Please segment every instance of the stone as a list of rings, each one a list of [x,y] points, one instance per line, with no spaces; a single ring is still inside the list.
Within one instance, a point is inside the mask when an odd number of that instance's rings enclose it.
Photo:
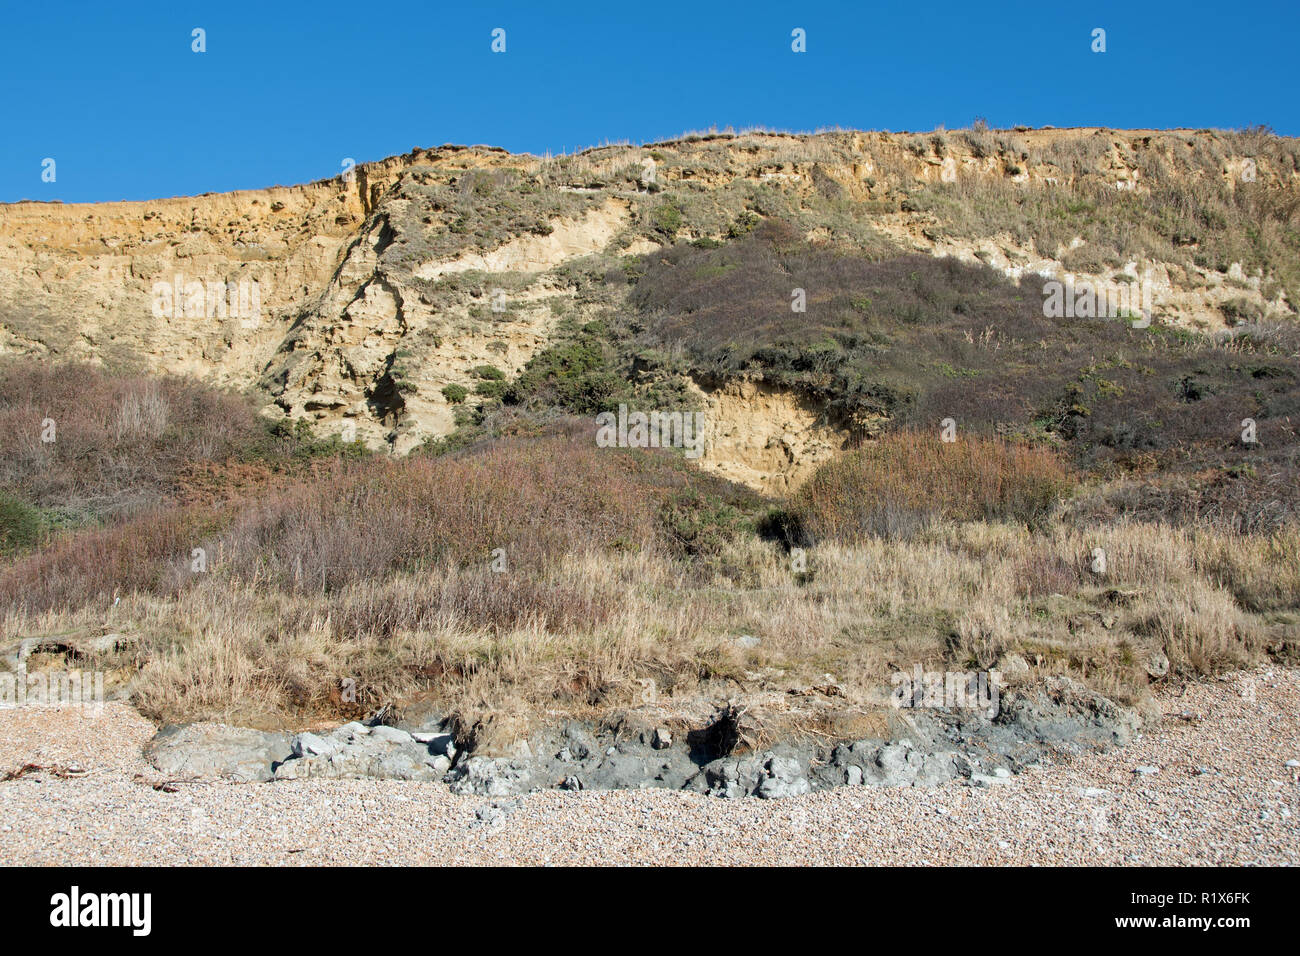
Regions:
[[[663,728],[657,728],[654,732],[652,742],[652,747],[657,750],[661,750],[669,748],[672,744],[673,739],[671,733]]]
[[[1026,660],[1019,654],[1009,654],[1002,657],[995,669],[1008,678],[1022,677],[1030,673],[1030,667]]]
[[[802,767],[797,760],[788,757],[771,756],[763,766],[764,773],[753,793],[761,799],[778,799],[808,793],[811,788],[809,782],[803,775]]]
[[[566,743],[566,748],[575,760],[585,760],[595,752],[598,748],[591,736],[579,723],[571,721],[565,726],[563,737]]]
[[[849,786],[858,786],[862,785],[863,779],[863,772],[860,767],[852,765],[846,768],[845,775],[845,783]]]
[[[761,643],[760,639],[751,635],[743,635],[736,638],[735,642],[740,646],[748,649],[756,647]]]
[[[1145,776],[1159,773],[1159,768],[1152,766],[1139,766],[1134,769],[1133,773],[1138,775]]]
[[[289,760],[280,765],[275,772],[275,780],[287,780],[316,778],[333,779],[390,779],[410,781],[432,781],[440,779],[449,767],[450,763],[443,767],[436,766],[422,748],[384,746],[380,748],[361,746],[342,747],[338,752]]]
[[[711,796],[733,799],[747,795],[750,791],[748,785],[749,767],[736,758],[720,758],[702,767],[700,776],[703,780],[705,791]]]
[[[478,756],[465,760],[454,775],[449,787],[453,793],[462,795],[471,794],[486,796],[507,796],[523,792],[528,789],[529,772],[527,767],[521,762],[509,759]]]
[[[1290,759],[1286,761],[1284,766],[1288,768],[1300,768],[1300,760],[1294,759]]]
[[[439,775],[445,774],[450,768],[452,764],[451,759],[444,755],[438,755],[427,759],[426,762]]]
[[[410,733],[397,728],[384,725],[379,725],[371,728],[370,737],[375,740],[396,744],[409,744],[414,741]]]
[[[1156,679],[1166,676],[1169,672],[1170,664],[1169,658],[1162,651],[1158,650],[1149,654],[1144,663],[1144,668],[1149,677]]]
[[[278,765],[291,758],[293,751],[292,739],[287,735],[207,723],[165,727],[144,747],[144,754],[153,766],[165,774],[177,778],[221,778],[246,782],[271,780]]]
[[[299,734],[294,738],[293,747],[293,753],[295,757],[307,757],[321,755],[328,755],[342,750],[345,745],[337,739],[324,738],[312,733],[305,732]]]
[[[913,783],[924,765],[925,759],[921,754],[913,754],[912,744],[907,740],[893,742],[881,747],[871,764],[864,768],[864,781],[870,785],[889,787],[910,787]]]
[[[913,786],[924,787],[937,786],[957,776],[956,754],[949,753],[920,754],[921,760],[920,767],[912,783]]]

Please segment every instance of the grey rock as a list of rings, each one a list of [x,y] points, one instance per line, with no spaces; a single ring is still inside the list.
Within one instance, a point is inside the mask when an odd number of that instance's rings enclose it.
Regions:
[[[798,761],[792,758],[779,756],[771,756],[764,765],[765,775],[761,777],[753,794],[764,799],[782,798],[804,794],[810,791],[809,781],[804,777],[802,768]]]
[[[336,739],[324,738],[312,733],[305,732],[299,734],[294,738],[293,747],[293,756],[298,757],[307,757],[321,755],[327,755],[341,751],[346,744]]]
[[[1170,660],[1163,651],[1157,650],[1149,655],[1144,663],[1144,667],[1147,674],[1152,678],[1158,679],[1167,675],[1170,667]]]
[[[506,796],[524,792],[528,789],[530,775],[527,766],[523,762],[506,758],[479,756],[464,761],[452,775],[454,779],[450,783],[451,792],[458,794],[474,794],[486,796]]]
[[[648,785],[663,763],[648,752],[641,754],[617,752],[602,759],[588,774],[587,781],[589,788],[610,789],[638,789]]]
[[[845,775],[845,783],[849,786],[860,786],[863,782],[863,772],[860,767],[852,765],[846,768]]]
[[[371,728],[370,737],[375,740],[396,744],[409,744],[413,742],[411,734],[397,728],[384,725],[379,725]]]
[[[733,799],[745,796],[751,792],[753,784],[753,760],[742,760],[735,758],[720,758],[704,765],[700,775],[703,779],[704,791],[711,796]]]
[[[144,748],[145,757],[161,772],[177,778],[222,778],[243,781],[268,781],[272,779],[277,765],[291,757],[293,748],[289,735],[209,724],[191,724],[164,728]]]
[[[575,760],[585,760],[599,749],[590,734],[579,724],[575,722],[569,722],[564,729],[564,738],[566,746]]]
[[[734,640],[738,645],[745,648],[753,648],[759,646],[762,641],[758,638],[751,635],[742,635]]]
[[[441,778],[450,764],[440,767],[419,747],[386,747],[381,750],[351,745],[333,753],[290,760],[280,765],[275,773],[275,780],[287,780],[317,778],[334,779],[391,779],[411,781],[433,781]]]
[[[654,732],[652,742],[653,749],[662,750],[671,747],[673,740],[671,733],[664,728],[657,728]]]
[[[938,786],[958,776],[955,760],[956,755],[949,753],[934,753],[923,755],[923,762],[913,781],[913,786],[927,787]]]
[[[1294,759],[1290,759],[1286,761],[1284,766],[1288,768],[1300,768],[1300,760]]]
[[[1143,776],[1153,775],[1159,773],[1159,768],[1152,766],[1137,766],[1132,773]]]
[[[451,759],[444,755],[437,755],[426,760],[426,763],[440,776],[446,773],[450,768],[452,764]]]
[[[913,753],[912,744],[908,741],[895,741],[880,748],[873,762],[864,768],[864,779],[869,785],[888,787],[907,787],[912,785],[924,764],[925,756]]]

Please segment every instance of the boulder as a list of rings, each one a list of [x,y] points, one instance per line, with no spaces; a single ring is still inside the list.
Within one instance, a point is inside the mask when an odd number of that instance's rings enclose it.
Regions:
[[[471,757],[458,768],[450,785],[451,792],[458,794],[472,794],[495,797],[512,795],[528,790],[529,776],[528,767],[523,762],[505,758]]]
[[[800,795],[810,792],[810,783],[803,774],[803,769],[798,761],[790,757],[770,756],[763,768],[764,773],[752,793],[762,799],[776,799]]]
[[[170,726],[161,730],[144,748],[144,756],[157,770],[176,778],[219,778],[246,782],[271,780],[278,765],[292,757],[294,744],[288,735],[206,723]]]
[[[398,728],[384,725],[370,727],[370,736],[373,740],[402,745],[414,743],[412,734]]]
[[[335,738],[323,738],[315,734],[305,732],[299,734],[294,738],[293,747],[293,755],[298,758],[332,754],[342,750],[345,744]]]

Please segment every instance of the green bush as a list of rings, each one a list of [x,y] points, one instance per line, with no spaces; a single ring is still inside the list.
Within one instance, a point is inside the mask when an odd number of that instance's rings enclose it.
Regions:
[[[42,535],[44,524],[39,510],[8,494],[0,492],[0,553],[10,553],[35,547]]]
[[[457,384],[448,384],[441,389],[442,393],[449,403],[454,404],[459,404],[463,402],[468,395],[468,391],[464,386]]]
[[[670,240],[675,239],[682,226],[682,212],[673,202],[669,201],[656,206],[651,214],[651,221],[654,231]]]
[[[615,363],[615,351],[609,340],[609,331],[603,322],[593,321],[575,329],[570,322],[564,336],[531,359],[518,379],[504,391],[507,404],[527,406],[554,405],[576,414],[590,414],[616,407],[620,395],[625,398],[631,393],[626,378],[618,373]]]

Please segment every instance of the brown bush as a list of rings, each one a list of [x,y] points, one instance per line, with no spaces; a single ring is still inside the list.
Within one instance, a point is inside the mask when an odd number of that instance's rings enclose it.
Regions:
[[[179,474],[194,461],[222,461],[234,455],[252,453],[270,434],[249,401],[179,379],[109,373],[84,364],[51,365],[16,359],[0,363],[0,429],[8,440],[0,444],[0,484],[20,498],[38,506],[64,509],[83,519],[121,516],[169,497],[175,489]],[[45,420],[53,420],[53,442],[42,441]]]
[[[794,498],[793,509],[814,538],[849,542],[868,537],[908,537],[910,533],[937,520],[1009,520],[1036,524],[1045,518],[1072,485],[1070,472],[1050,449],[1017,445],[999,440],[972,437],[949,443],[941,442],[937,433],[896,432],[820,468]]]
[[[569,557],[594,552],[677,551],[675,529],[665,524],[665,503],[687,492],[722,501],[747,497],[719,480],[704,476],[668,453],[599,449],[588,430],[489,442],[459,454],[432,458],[328,463],[313,478],[257,489],[258,497],[213,506],[164,509],[107,528],[64,536],[39,553],[21,559],[0,574],[0,598],[27,608],[73,607],[105,601],[115,592],[172,593],[195,582],[190,553],[203,547],[209,574],[286,590],[334,592],[350,584],[380,581],[399,572],[452,568],[479,570],[492,575],[477,583],[471,577],[417,616],[454,606],[476,608],[473,618],[495,625],[525,617],[531,601],[548,620],[592,619],[593,609],[569,609],[562,597],[498,583],[504,576],[487,571],[501,548],[508,573],[538,580]],[[357,621],[383,630],[396,625],[359,607]]]

